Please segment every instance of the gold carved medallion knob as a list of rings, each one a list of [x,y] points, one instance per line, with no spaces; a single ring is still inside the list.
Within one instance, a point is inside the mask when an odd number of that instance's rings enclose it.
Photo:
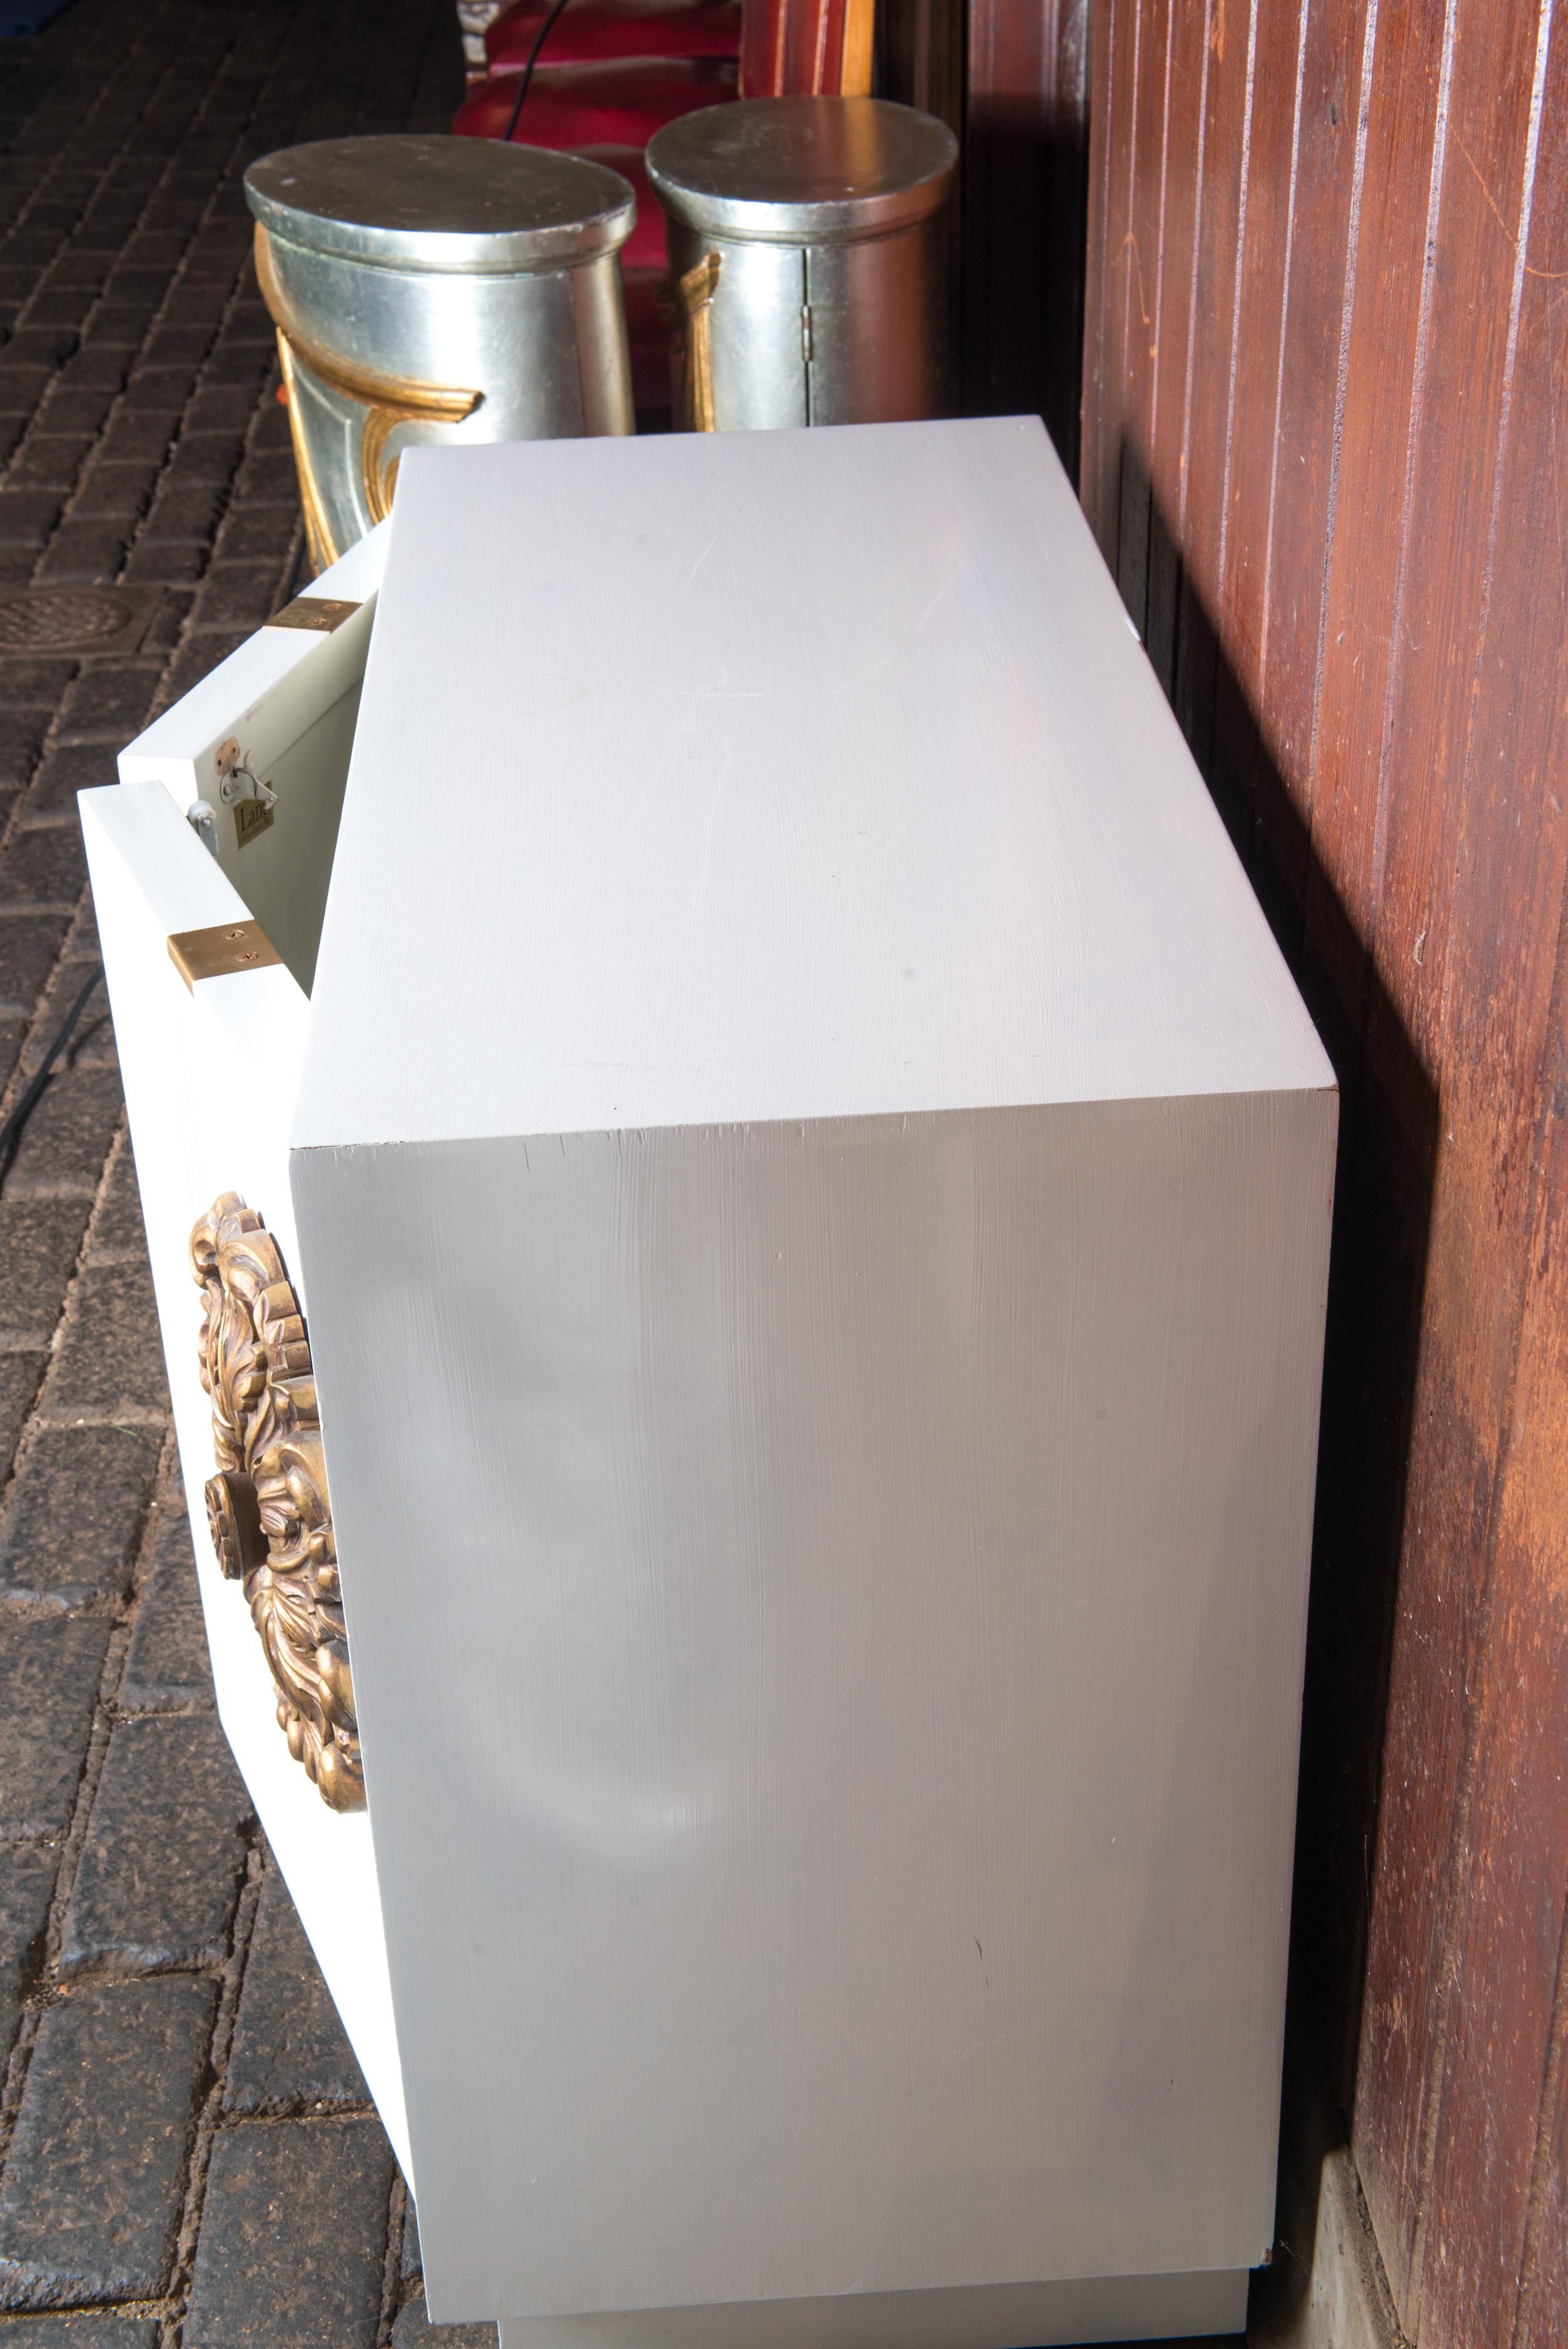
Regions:
[[[204,1487],[209,1528],[222,1571],[227,1579],[242,1580],[265,1559],[267,1545],[261,1525],[256,1489],[250,1476],[233,1469],[219,1471]]]
[[[201,1377],[213,1406],[217,1472],[205,1486],[208,1522],[224,1577],[240,1581],[275,1683],[278,1719],[292,1752],[335,1810],[363,1808],[365,1796],[353,1692],[309,1345],[302,1316],[275,1241],[237,1195],[226,1192],[196,1224],[190,1240],[191,1268],[205,1299],[200,1339]]]

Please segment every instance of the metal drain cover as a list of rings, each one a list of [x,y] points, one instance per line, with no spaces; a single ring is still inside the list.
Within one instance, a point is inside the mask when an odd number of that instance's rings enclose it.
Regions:
[[[56,654],[92,655],[130,653],[138,647],[162,593],[157,586],[122,587],[65,585],[0,593],[0,659]]]

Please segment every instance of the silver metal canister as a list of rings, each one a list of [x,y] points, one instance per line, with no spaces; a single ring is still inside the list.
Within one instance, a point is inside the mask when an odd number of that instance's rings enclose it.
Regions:
[[[691,113],[661,129],[648,147],[648,171],[666,212],[668,253],[685,336],[676,402],[681,421],[697,429],[762,429],[918,419],[942,414],[947,407],[950,244],[942,209],[953,187],[959,144],[938,119],[891,102],[860,97],[750,99]]]
[[[617,255],[636,220],[635,194],[618,173],[579,158],[489,140],[397,134],[323,141],[277,151],[250,165],[244,184],[254,216],[257,275],[278,335],[311,557],[319,571],[383,517],[390,505],[400,448],[415,440],[471,442],[629,432],[634,427],[627,335]]]

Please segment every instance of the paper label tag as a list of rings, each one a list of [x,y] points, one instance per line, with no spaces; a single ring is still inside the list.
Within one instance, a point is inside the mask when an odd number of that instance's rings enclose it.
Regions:
[[[275,811],[255,801],[244,801],[235,804],[234,811],[238,848],[243,849],[275,823]]]

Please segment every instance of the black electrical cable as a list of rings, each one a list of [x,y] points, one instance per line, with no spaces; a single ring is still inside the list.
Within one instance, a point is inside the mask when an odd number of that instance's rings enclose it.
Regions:
[[[55,1063],[95,987],[102,976],[102,964],[97,964],[47,1049],[40,1067],[0,1126],[0,1172],[7,1166],[12,1150],[47,1081]]]
[[[568,0],[554,0],[533,44],[521,78],[517,93],[504,137],[504,143],[511,143],[514,140],[522,109],[539,57],[550,32],[568,4]]]

